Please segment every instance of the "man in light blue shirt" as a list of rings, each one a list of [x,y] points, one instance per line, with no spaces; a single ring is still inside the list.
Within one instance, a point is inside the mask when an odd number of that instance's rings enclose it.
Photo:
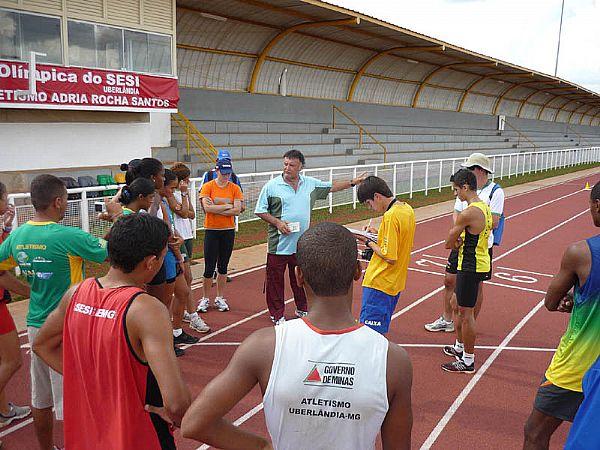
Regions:
[[[299,150],[290,150],[283,155],[284,161],[283,173],[279,176],[275,177],[263,186],[255,210],[257,216],[268,223],[268,249],[266,271],[266,298],[271,318],[276,325],[285,322],[284,277],[286,266],[289,272],[290,283],[296,305],[296,316],[301,317],[307,314],[307,304],[304,292],[297,284],[294,271],[296,264],[296,248],[299,237],[310,227],[311,211],[317,199],[325,199],[329,193],[354,187],[367,177],[365,172],[355,179],[345,181],[325,182],[316,178],[300,175],[305,163],[304,155]]]

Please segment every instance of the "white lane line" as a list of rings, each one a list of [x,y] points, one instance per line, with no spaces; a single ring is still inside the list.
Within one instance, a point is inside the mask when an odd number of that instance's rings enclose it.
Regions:
[[[547,201],[543,203],[516,213],[506,217],[505,220],[513,218],[523,214],[548,205],[581,192],[584,190],[581,189],[572,193],[564,195],[555,199]],[[231,274],[229,278],[233,278],[262,269],[266,267],[266,265],[260,265],[255,267]],[[436,242],[419,249],[411,251],[411,255],[427,250],[445,242],[445,239],[440,241]],[[451,215],[453,213],[449,213],[416,222],[417,225]],[[202,282],[197,282],[192,285],[192,289],[198,289],[202,286]],[[442,259],[446,260],[448,258],[438,257],[440,256],[422,255],[428,257]],[[522,194],[523,195],[529,193],[529,192]],[[512,196],[511,198],[516,196]]]
[[[11,433],[32,423],[33,423],[33,418],[30,418],[13,426],[1,432],[0,433],[0,437],[6,436],[7,435]]]
[[[536,305],[502,342],[500,345],[477,372],[471,380],[471,384],[475,380],[479,380],[483,374],[491,364],[497,357],[502,349],[508,347],[506,345],[525,324],[529,319],[543,304],[543,300]],[[519,249],[529,244],[584,214],[590,210],[587,209],[574,216],[558,224],[502,254],[493,259],[493,261],[501,259]],[[432,297],[443,290],[445,286],[441,286],[413,302],[391,316],[393,320],[409,311],[421,303]],[[433,443],[447,422],[446,421],[437,434],[432,442]],[[448,421],[451,418],[455,411],[449,416]],[[464,397],[457,407],[464,401]],[[466,391],[465,398],[468,393]],[[423,448],[430,448],[428,447],[420,447]],[[257,412],[261,410],[259,408]]]
[[[264,404],[260,403],[250,410],[243,415],[235,421],[233,423],[234,426],[239,426],[241,425],[251,418],[263,409],[263,405]],[[210,448],[210,446],[206,444],[203,444],[203,445],[197,448],[197,450],[206,450]]]
[[[508,347],[508,344],[530,319],[544,304],[544,298],[530,310],[530,311],[511,331],[503,340],[499,346],[495,349],[473,376],[469,382],[461,392],[429,435],[421,447],[421,449],[429,449],[435,442],[445,427],[469,394],[477,384],[490,366],[495,361],[502,351]]]
[[[438,259],[442,260],[447,261],[448,257],[444,257],[431,255],[427,254],[424,254],[421,256],[429,258]]]
[[[242,271],[233,273],[227,276],[231,277],[229,278],[234,278],[245,274],[254,272],[265,268],[267,266],[264,264],[262,265],[256,266]],[[199,289],[202,287],[203,281],[199,281],[197,282],[192,284],[191,289],[194,290]]]
[[[251,320],[264,314],[269,312],[267,308],[252,315],[219,329],[204,336],[200,338],[199,342],[195,344],[180,345],[179,348],[184,349],[194,346],[196,346],[205,341],[213,337],[223,333],[235,327]],[[290,298],[283,303],[287,304],[294,300]]]
[[[509,346],[504,348],[504,350],[519,351],[546,352],[555,352],[557,348],[537,347],[511,347]],[[443,348],[445,344],[412,343],[395,343],[401,347],[420,348]],[[212,342],[208,343],[203,343],[199,345],[206,346],[237,346],[241,345],[241,342]],[[474,347],[477,349],[482,349],[495,350],[500,346],[478,345]]]
[[[577,194],[583,191],[581,188],[580,190],[564,195],[552,200],[547,201],[541,204],[534,206],[511,215],[506,217],[505,220],[508,220],[540,208]],[[412,251],[411,255],[419,252],[424,251],[436,246],[445,242],[445,240],[442,240],[435,243],[429,245],[420,249]],[[446,260],[448,259],[437,256],[422,255],[424,256],[428,256],[433,258],[437,258]]]
[[[500,269],[512,271],[522,273],[530,274],[547,277],[552,278],[554,277],[554,275],[531,271],[524,270],[518,269],[510,268],[499,266],[498,265],[497,269]]]
[[[503,349],[503,351],[511,350],[509,351],[520,351],[543,352],[555,352],[557,348],[535,347],[506,346]],[[442,348],[446,345],[442,344],[428,344],[398,343],[401,347],[414,348]],[[477,349],[496,350],[501,346],[479,345],[474,347]]]
[[[484,284],[487,284],[512,289],[519,290],[536,293],[545,294],[545,291],[535,289],[527,288],[519,286],[511,285],[489,281],[484,281]],[[437,272],[420,269],[409,267],[408,270],[412,271],[440,276],[444,276],[444,273]]]

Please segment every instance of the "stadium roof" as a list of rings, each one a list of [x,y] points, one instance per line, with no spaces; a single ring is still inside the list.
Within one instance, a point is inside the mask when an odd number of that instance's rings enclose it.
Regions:
[[[287,95],[478,113],[495,114],[563,122],[596,125],[600,124],[600,95],[568,81],[483,55],[394,25],[364,14],[316,0],[178,0],[178,61],[180,82],[182,86],[261,93],[278,94],[279,78],[284,68],[288,69]]]

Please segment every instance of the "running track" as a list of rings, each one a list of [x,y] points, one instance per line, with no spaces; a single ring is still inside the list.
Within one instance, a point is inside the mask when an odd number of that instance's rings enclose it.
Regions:
[[[446,251],[441,243],[450,225],[449,214],[418,223],[407,288],[400,298],[388,338],[404,346],[409,353],[414,367],[413,396],[413,448],[519,448],[522,441],[522,427],[530,411],[537,385],[567,324],[568,315],[548,312],[543,307],[544,292],[558,267],[561,255],[567,244],[596,234],[588,212],[588,193],[580,190],[587,180],[592,184],[597,180],[593,178],[576,180],[508,198],[504,207],[508,219],[502,246],[495,249],[493,279],[486,285],[484,305],[479,319],[476,358],[477,371],[475,375],[447,374],[438,365],[449,360],[441,352],[441,346],[453,342],[455,335],[427,333],[422,324],[439,316]],[[226,313],[210,310],[204,317],[214,330],[206,335],[179,360],[184,377],[195,397],[206,383],[223,369],[240,342],[256,329],[270,325],[263,294],[264,267],[260,266],[235,275],[234,283],[228,284],[228,297],[232,311]],[[255,389],[229,414],[229,418],[249,430],[266,435],[259,390]],[[31,418],[0,431],[6,449],[36,449]],[[7,390],[8,399],[19,404],[28,404],[30,390],[26,337],[22,336],[24,366],[11,381]],[[562,448],[569,426],[563,425],[554,436],[551,448]],[[178,448],[188,450],[208,447],[183,438],[176,432]],[[358,314],[360,302],[360,284],[355,285],[354,312]],[[56,429],[58,443],[62,429],[59,424]],[[288,316],[293,315],[293,304],[288,306]]]

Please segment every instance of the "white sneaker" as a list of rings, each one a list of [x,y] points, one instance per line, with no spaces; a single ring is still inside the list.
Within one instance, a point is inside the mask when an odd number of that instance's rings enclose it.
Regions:
[[[208,311],[209,307],[209,299],[205,297],[203,297],[200,301],[197,308],[197,312],[204,313],[205,313]]]
[[[184,311],[183,319],[183,322],[190,323],[191,319],[191,315],[186,311]]]
[[[454,332],[454,324],[452,320],[446,321],[441,315],[438,319],[431,323],[425,324],[424,327],[427,331],[434,332],[441,332],[439,331],[448,332]]]
[[[218,310],[222,312],[229,311],[230,308],[229,307],[226,301],[223,297],[216,297],[215,300],[215,305],[218,309]]]
[[[285,316],[280,318],[281,319],[275,320],[273,322],[275,326],[282,325],[286,322]]]
[[[199,317],[190,322],[190,328],[198,332],[202,333],[206,333],[210,331],[210,327]]]
[[[0,428],[10,425],[13,421],[27,417],[31,412],[30,407],[26,406],[18,406],[8,402],[9,410],[6,415],[0,414]]]

